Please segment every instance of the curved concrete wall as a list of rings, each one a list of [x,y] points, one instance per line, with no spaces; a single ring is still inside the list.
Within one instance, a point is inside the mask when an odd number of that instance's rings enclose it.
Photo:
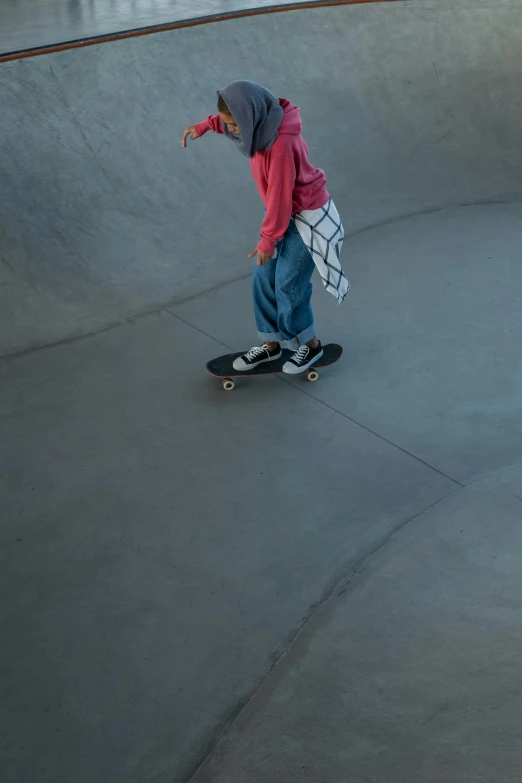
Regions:
[[[245,275],[249,270],[247,254],[255,244],[263,211],[245,162],[224,139],[208,136],[184,152],[178,140],[184,127],[213,110],[215,88],[238,76],[257,80],[300,105],[313,162],[325,168],[348,233],[408,214],[452,204],[521,199],[522,190],[522,105],[520,101],[522,6],[512,0],[416,0],[400,3],[321,8],[229,21],[0,65],[0,353],[11,353],[86,333]]]
[[[176,22],[213,17],[278,6],[298,5],[295,0],[279,0],[275,3],[270,0],[174,0],[137,0],[107,3],[107,0],[75,0],[71,3],[64,4],[63,0],[17,0],[6,8],[2,8],[2,25],[0,29],[0,62],[3,55],[58,47],[67,42],[87,41],[94,38],[119,35],[126,31],[162,26],[169,26]],[[328,3],[330,0],[304,0],[311,4]],[[363,3],[369,0],[350,0]]]

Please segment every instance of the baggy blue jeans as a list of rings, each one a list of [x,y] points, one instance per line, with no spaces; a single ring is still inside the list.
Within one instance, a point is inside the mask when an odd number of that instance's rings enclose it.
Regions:
[[[276,245],[276,256],[263,266],[254,265],[253,278],[253,294],[255,318],[259,338],[261,342],[279,342],[284,348],[295,349],[313,339],[315,332],[314,318],[311,303],[312,286],[311,279],[315,266],[312,256],[303,241],[292,218],[284,237]]]

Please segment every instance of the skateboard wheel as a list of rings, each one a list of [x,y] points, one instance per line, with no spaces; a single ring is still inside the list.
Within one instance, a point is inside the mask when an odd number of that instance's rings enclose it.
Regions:
[[[317,381],[319,378],[319,373],[315,370],[310,370],[308,373],[308,381],[313,382]]]
[[[223,382],[223,386],[224,390],[228,391],[232,391],[235,387],[235,382],[231,379],[225,379]]]

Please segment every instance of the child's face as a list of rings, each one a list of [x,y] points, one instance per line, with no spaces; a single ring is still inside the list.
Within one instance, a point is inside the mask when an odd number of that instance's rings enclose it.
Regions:
[[[232,115],[227,113],[219,112],[220,116],[222,120],[226,125],[229,132],[239,136],[239,129],[235,120]]]

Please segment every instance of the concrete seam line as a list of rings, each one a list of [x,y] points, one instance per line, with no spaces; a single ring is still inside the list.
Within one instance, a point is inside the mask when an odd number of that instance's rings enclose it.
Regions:
[[[80,48],[158,33],[165,32],[219,22],[271,14],[328,7],[358,5],[376,3],[413,2],[413,0],[324,0],[312,0],[308,2],[299,2],[286,6],[277,5],[242,11],[235,11],[174,22],[142,27],[119,32],[68,41],[58,44],[46,45],[12,52],[0,53],[0,63]]]
[[[198,772],[203,771],[221,742],[247,708],[268,679],[284,661],[313,617],[315,613],[332,599],[341,598],[347,593],[348,589],[363,572],[370,560],[389,545],[395,537],[424,514],[464,488],[460,486],[427,506],[419,512],[403,521],[362,555],[347,574],[335,578],[317,602],[311,605],[296,629],[286,637],[286,647],[281,650],[277,658],[268,669],[258,684],[250,693],[237,703],[237,710],[228,713],[232,716],[227,723],[223,721],[216,731],[214,741],[209,741],[203,751],[201,761],[194,764],[191,771],[183,777],[182,783],[190,783]]]
[[[345,241],[366,232],[383,227],[390,226],[399,222],[419,217],[431,215],[449,210],[470,208],[483,206],[506,205],[515,205],[522,204],[522,198],[518,199],[506,199],[502,198],[490,199],[485,198],[476,201],[462,202],[449,202],[441,206],[430,206],[402,214],[398,216],[383,219],[375,223],[370,223],[350,232],[345,232]]]
[[[457,489],[463,489],[466,485],[445,473],[406,449],[390,440],[383,435],[351,417],[347,414],[315,396],[304,388],[297,385],[285,377],[277,375],[278,379],[290,385],[301,393],[315,400],[319,403],[331,410],[362,429],[366,432],[391,446],[435,473],[457,485]]]
[[[522,467],[522,463],[518,463],[508,467],[500,469],[474,479],[466,484],[465,487],[472,487],[475,485],[481,484],[489,479],[506,474],[510,472],[518,470]]]
[[[230,346],[207,332],[203,329],[188,321],[172,311],[168,307],[164,310],[173,318],[179,321],[187,326],[191,329],[193,329],[208,338],[220,345],[232,353],[234,353],[234,349]]]
[[[211,293],[241,280],[247,279],[252,273],[248,273],[216,285],[206,290],[193,294],[181,299],[170,300],[151,309],[141,310],[96,329],[62,338],[48,343],[17,349],[0,354],[0,362],[18,359],[37,351],[43,351],[96,336],[129,324],[137,320],[163,312],[167,312],[171,315],[175,315],[167,308],[172,308],[203,295],[207,293]]]
[[[305,395],[318,404],[322,405],[372,436],[377,438],[392,447],[398,450],[406,456],[421,464],[425,467],[457,485],[457,489],[461,489],[466,486],[419,457],[415,454],[409,451],[368,427],[362,423],[317,397],[313,394],[305,389],[298,386],[282,374],[276,372],[275,378],[280,381],[285,383],[296,391]],[[183,318],[167,306],[163,310],[186,325],[226,348],[231,352],[235,350],[230,346],[191,322]]]
[[[249,277],[252,272],[248,272],[223,282],[214,285],[207,289],[179,298],[170,299],[163,303],[148,309],[139,310],[118,320],[96,329],[52,341],[48,343],[11,350],[0,354],[0,361],[19,358],[35,351],[45,350],[103,333],[140,319],[180,305]],[[450,209],[457,209],[498,204],[513,205],[522,203],[522,199],[494,199],[460,203],[451,203],[438,207],[430,207],[367,225],[345,235],[345,241],[362,233],[401,221],[424,215],[428,215]]]

